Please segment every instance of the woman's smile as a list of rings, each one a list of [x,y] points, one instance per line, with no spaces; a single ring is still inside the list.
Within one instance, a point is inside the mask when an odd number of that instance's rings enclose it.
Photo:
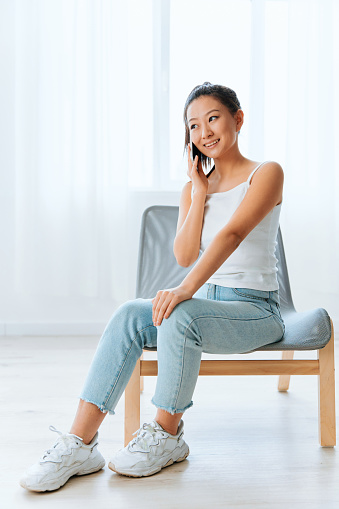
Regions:
[[[216,140],[208,142],[209,143],[204,144],[204,147],[210,149],[208,148],[212,148],[214,147],[219,143],[220,139],[216,139]]]

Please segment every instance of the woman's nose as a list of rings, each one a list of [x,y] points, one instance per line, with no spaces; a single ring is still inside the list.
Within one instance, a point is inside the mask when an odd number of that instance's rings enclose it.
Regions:
[[[204,124],[206,125],[202,125],[202,129],[201,134],[202,134],[202,138],[207,138],[212,134],[212,130],[210,126],[210,124]]]

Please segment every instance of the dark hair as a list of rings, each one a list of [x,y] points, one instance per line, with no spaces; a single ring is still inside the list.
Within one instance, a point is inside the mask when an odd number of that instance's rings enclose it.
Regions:
[[[187,111],[190,104],[196,99],[202,96],[206,96],[206,95],[214,97],[220,101],[229,111],[233,116],[241,107],[241,106],[236,94],[233,90],[225,86],[219,85],[214,85],[209,82],[204,82],[203,84],[195,87],[190,93],[185,103],[183,116],[185,127],[185,143],[184,152],[185,152],[190,141],[190,132],[187,117]],[[210,163],[211,159],[203,154],[201,155],[202,163],[206,168]]]

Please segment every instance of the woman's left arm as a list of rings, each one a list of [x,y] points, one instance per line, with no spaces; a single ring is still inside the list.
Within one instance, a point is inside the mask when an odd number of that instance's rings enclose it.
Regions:
[[[163,318],[168,318],[175,306],[182,301],[190,299],[196,292],[217,270],[236,249],[246,237],[282,199],[282,195],[284,176],[282,168],[278,163],[272,162],[266,164],[252,176],[252,182],[243,200],[227,224],[220,230],[206,249],[196,264],[178,287],[170,289],[158,291],[156,296],[153,300],[153,321],[154,325],[160,325]]]

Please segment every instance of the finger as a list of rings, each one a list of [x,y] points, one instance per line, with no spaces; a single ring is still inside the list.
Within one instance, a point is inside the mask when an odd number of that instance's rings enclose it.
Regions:
[[[153,305],[153,323],[156,324],[158,320],[159,311],[160,311],[162,305],[166,298],[167,294],[167,293],[160,291],[162,292],[158,292],[156,299],[156,300]]]
[[[152,320],[154,324],[155,322],[156,309],[160,298],[161,298],[161,294],[159,291],[156,296],[152,301],[153,305],[152,306]]]
[[[165,294],[161,300],[158,303],[155,314],[155,318],[154,323],[158,325],[160,325],[162,321],[164,315],[173,296],[170,294]]]
[[[161,307],[160,312],[158,316],[157,322],[160,326],[164,317],[166,320],[170,315],[173,310],[177,305],[180,300],[178,296],[170,294],[169,293],[168,297]]]
[[[160,297],[160,292],[157,292],[157,294],[152,300],[153,308],[155,308],[158,301]]]
[[[193,162],[193,165],[191,161],[190,167],[190,171],[189,176],[195,175],[194,174],[194,172],[196,172],[198,167],[199,159],[197,154]]]
[[[169,304],[166,311],[164,315],[164,318],[167,319],[170,315],[178,303],[174,301],[174,298]]]
[[[177,296],[173,296],[173,297],[170,302],[169,302],[165,311],[164,312],[163,317],[164,319],[168,319],[171,314],[173,310],[182,300]]]
[[[199,160],[198,156],[196,156],[191,167],[190,173],[189,177],[190,175],[191,180],[194,180],[195,177],[198,172],[198,164]]]
[[[164,306],[164,300],[160,300],[162,301],[159,301],[154,313],[154,323],[156,326],[161,324],[163,313],[167,306]]]
[[[193,165],[191,157],[191,149],[189,144],[188,147],[188,162],[189,172],[192,168],[192,164]]]
[[[190,144],[188,144],[187,149],[188,157],[188,161],[192,162],[191,161],[191,149]]]

